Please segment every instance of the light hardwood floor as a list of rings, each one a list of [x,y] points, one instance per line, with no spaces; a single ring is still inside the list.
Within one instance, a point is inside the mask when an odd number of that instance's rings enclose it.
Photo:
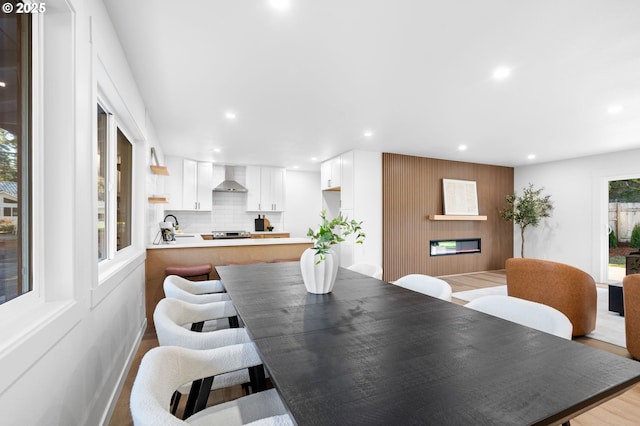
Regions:
[[[637,385],[630,390],[571,420],[571,426],[635,426],[640,425],[640,385]],[[109,424],[111,426],[123,426],[134,425],[129,410],[130,391],[142,356],[150,349],[158,345],[157,339],[153,330],[146,332],[129,373]],[[451,285],[454,292],[483,288],[506,284],[506,279],[504,271],[485,272],[441,277]],[[575,339],[575,341],[629,358],[630,356],[626,349],[600,341],[584,337]],[[229,390],[212,392],[209,403],[216,403],[237,398],[243,394],[239,386]],[[463,305],[468,302],[454,298],[453,302]]]

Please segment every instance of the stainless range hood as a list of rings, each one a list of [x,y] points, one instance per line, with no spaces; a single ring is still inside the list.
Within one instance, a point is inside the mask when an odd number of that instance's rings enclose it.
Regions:
[[[243,171],[243,167],[239,166],[225,166],[225,180],[213,189],[214,192],[224,192],[245,193],[248,191],[244,186],[237,182],[237,178],[242,171]]]

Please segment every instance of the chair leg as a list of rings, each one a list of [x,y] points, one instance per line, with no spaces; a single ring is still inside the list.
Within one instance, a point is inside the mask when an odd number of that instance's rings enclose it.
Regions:
[[[244,396],[246,396],[250,394],[251,393],[249,387],[250,389],[250,383],[244,383],[240,385],[242,386]]]
[[[228,318],[230,328],[239,328],[239,323],[238,318],[237,316],[233,316]]]
[[[202,332],[202,330],[204,325],[204,321],[200,321],[202,322],[192,323],[191,330],[192,331],[198,332]]]
[[[206,404],[209,396],[214,378],[214,375],[203,379],[202,378],[202,382],[196,403],[194,413],[196,413],[206,408]]]
[[[172,396],[170,404],[172,414],[175,415],[181,398],[181,396],[180,392],[176,391],[175,391]]]
[[[266,381],[264,369],[263,364],[255,366],[248,368],[250,379],[250,381],[253,393],[262,391],[266,390]]]
[[[202,383],[201,379],[193,382],[188,396],[185,408],[183,414],[183,420],[186,419],[193,414],[200,391]]]

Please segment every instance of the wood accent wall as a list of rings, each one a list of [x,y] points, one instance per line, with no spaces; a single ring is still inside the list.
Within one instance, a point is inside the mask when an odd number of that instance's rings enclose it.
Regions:
[[[500,218],[499,211],[505,204],[505,196],[514,192],[514,168],[427,158],[387,153],[383,153],[383,258],[384,280],[393,281],[405,275],[415,273],[437,276],[502,269],[505,265],[505,260],[513,256],[513,224]],[[442,178],[476,181],[479,215],[487,215],[487,221],[435,221],[427,219],[429,215],[444,214]],[[440,256],[429,256],[430,240],[481,238],[481,253]]]

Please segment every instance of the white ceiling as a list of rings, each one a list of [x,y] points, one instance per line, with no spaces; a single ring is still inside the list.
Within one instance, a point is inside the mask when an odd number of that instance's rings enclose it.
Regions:
[[[229,164],[255,164],[318,169],[317,162],[354,148],[490,164],[516,166],[640,147],[640,0],[292,0],[289,10],[274,10],[266,0],[104,0],[165,153]],[[511,66],[511,77],[500,82],[491,78],[495,67]],[[617,115],[607,112],[615,104],[624,108]],[[224,118],[229,109],[237,114],[235,121]],[[363,136],[365,129],[375,132],[369,139]],[[462,143],[469,147],[462,153],[456,148]]]

